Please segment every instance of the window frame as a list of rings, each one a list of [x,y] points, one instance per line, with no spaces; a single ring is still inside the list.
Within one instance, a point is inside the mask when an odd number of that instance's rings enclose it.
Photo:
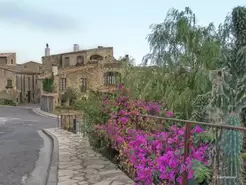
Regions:
[[[65,91],[66,89],[67,83],[67,79],[65,78],[60,78],[59,81],[59,90],[61,91]]]
[[[86,92],[87,90],[87,78],[83,77],[82,79],[81,77],[81,92]]]

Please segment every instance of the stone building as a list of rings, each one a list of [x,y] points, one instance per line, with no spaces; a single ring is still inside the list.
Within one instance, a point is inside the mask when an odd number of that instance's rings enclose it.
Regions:
[[[40,81],[41,80],[40,84],[41,94],[45,100],[43,100],[43,104],[47,104],[48,100],[51,101],[50,93],[43,91],[42,80],[49,78],[53,78],[54,89],[52,93],[53,97],[53,103],[48,103],[51,111],[56,106],[61,104],[61,97],[68,88],[72,89],[76,92],[85,97],[89,97],[88,96],[89,91],[109,92],[111,90],[115,89],[118,81],[121,77],[121,69],[120,64],[113,56],[113,47],[104,47],[100,46],[96,48],[92,49],[84,50],[78,50],[78,45],[74,45],[74,51],[72,52],[65,53],[53,55],[49,55],[51,50],[47,47],[45,51],[46,56],[42,57],[43,68],[44,67],[48,73],[39,76]]]
[[[23,64],[16,64],[16,54],[14,53],[4,53],[0,54],[0,79],[1,77],[0,84],[0,99],[3,100],[10,99],[18,103],[35,103],[39,102],[40,96],[40,92],[37,77],[43,72],[42,69],[42,64],[31,61]]]
[[[1,101],[8,99],[12,99],[11,100],[15,99],[17,95],[16,82],[16,75],[14,71],[4,67],[0,66],[0,97],[0,101]]]
[[[120,63],[113,57],[113,47],[106,47],[100,46],[92,49],[80,50],[78,44],[74,44],[72,51],[58,54],[50,54],[50,49],[47,43],[46,45],[45,52],[45,56],[42,57],[42,64],[32,61],[21,64],[17,64],[16,59],[16,53],[0,53],[0,75],[3,80],[0,80],[0,99],[4,99],[6,98],[11,99],[19,103],[36,103],[41,101],[42,97],[46,97],[46,100],[51,99],[56,102],[49,106],[54,108],[53,104],[60,104],[61,100],[60,99],[62,94],[69,88],[71,88],[87,98],[89,90],[92,91],[108,92],[116,87],[117,81],[121,76],[121,70]],[[54,92],[48,93],[43,91],[43,79],[54,77]]]

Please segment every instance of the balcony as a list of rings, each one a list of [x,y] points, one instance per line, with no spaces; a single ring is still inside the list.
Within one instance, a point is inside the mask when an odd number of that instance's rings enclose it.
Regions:
[[[121,64],[117,62],[113,62],[115,63],[108,63],[104,64],[104,68],[120,68],[121,66]]]
[[[97,60],[89,60],[87,64],[96,64],[96,65],[100,62]]]

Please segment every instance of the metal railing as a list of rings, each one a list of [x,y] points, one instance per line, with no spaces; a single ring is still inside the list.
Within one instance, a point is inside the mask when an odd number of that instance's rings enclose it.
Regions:
[[[246,128],[228,125],[208,123],[186,120],[164,117],[155,116],[149,115],[138,115],[133,119],[134,127],[138,130],[143,130],[151,132],[160,131],[168,131],[169,126],[175,125],[178,127],[184,127],[185,129],[183,141],[184,149],[184,155],[183,159],[186,160],[193,151],[190,151],[192,134],[192,130],[195,126],[199,126],[208,133],[210,133],[212,138],[210,143],[208,152],[209,158],[209,165],[211,169],[212,173],[211,175],[212,177],[208,183],[212,185],[223,185],[222,180],[225,179],[234,179],[236,183],[238,176],[223,176],[223,172],[225,164],[223,164],[223,160],[225,160],[226,156],[224,153],[224,148],[223,143],[225,143],[222,136],[229,131],[244,133],[242,134],[242,138],[246,132]],[[69,131],[75,133],[80,133],[84,139],[88,137],[88,132],[87,123],[85,117],[79,118],[73,114],[63,114],[58,117],[58,127]],[[188,174],[186,170],[183,174],[183,178],[182,185],[188,185]]]
[[[69,132],[77,133],[77,123],[76,119],[77,121],[77,116],[75,114],[71,114],[67,113],[68,114],[62,114],[57,117],[58,123],[58,128],[60,128],[64,130],[71,131]]]
[[[86,138],[88,137],[86,119],[83,115],[82,117],[72,113],[70,114],[62,114],[57,116],[58,126],[58,128],[60,128],[71,132],[77,134],[82,134],[80,135],[84,138]]]
[[[223,185],[222,179],[226,179],[230,178],[235,180],[235,184],[240,177],[234,176],[233,177],[223,176],[223,170],[225,170],[225,164],[223,164],[223,160],[227,157],[224,151],[225,146],[221,146],[226,142],[222,139],[223,134],[228,133],[228,131],[233,131],[234,133],[238,132],[242,133],[242,138],[246,132],[246,128],[242,127],[228,125],[199,122],[172,118],[155,116],[149,115],[137,115],[136,118],[135,128],[141,130],[145,130],[152,131],[158,129],[161,131],[166,130],[172,125],[175,125],[181,127],[185,127],[184,140],[184,162],[192,151],[190,151],[190,147],[191,143],[190,143],[192,135],[192,128],[195,126],[199,126],[208,133],[212,134],[212,142],[209,148],[209,162],[212,169],[212,177],[208,183],[214,185]],[[183,174],[183,178],[182,185],[188,185],[188,174],[186,170]]]

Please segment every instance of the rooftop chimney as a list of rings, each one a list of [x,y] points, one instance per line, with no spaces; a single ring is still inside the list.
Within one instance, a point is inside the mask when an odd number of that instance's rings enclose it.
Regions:
[[[73,48],[74,52],[79,51],[79,45],[78,44],[74,44]]]
[[[50,56],[50,49],[48,43],[46,45],[45,52],[45,56]]]

